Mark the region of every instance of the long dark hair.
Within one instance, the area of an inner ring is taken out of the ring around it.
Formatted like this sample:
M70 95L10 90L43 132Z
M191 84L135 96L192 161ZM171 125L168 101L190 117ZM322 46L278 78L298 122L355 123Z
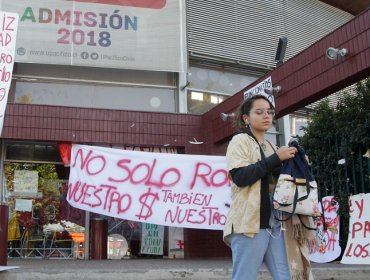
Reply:
M242 117L244 114L249 115L255 101L259 99L263 99L267 101L269 103L270 107L270 109L275 109L273 105L269 99L262 95L255 95L253 96L248 98L244 100L244 101L240 106L236 114L235 123L238 129L243 129L246 127L246 123L244 121L243 117ZM275 120L273 120L273 124L275 124Z

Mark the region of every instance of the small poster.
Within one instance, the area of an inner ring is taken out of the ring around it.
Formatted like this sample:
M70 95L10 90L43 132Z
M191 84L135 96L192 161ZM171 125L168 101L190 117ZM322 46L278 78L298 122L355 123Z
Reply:
M15 202L15 210L18 211L27 212L31 212L32 210L32 200L28 199L16 199Z
M249 91L244 92L244 99L250 98L251 97L255 95L261 95L267 98L273 105L275 108L275 101L274 96L273 94L269 94L265 92L265 89L272 89L272 81L271 76L270 76L263 81L248 90Z
M315 243L316 241L317 245L310 253L310 261L318 263L325 263L333 261L339 257L341 253L341 248L339 245L339 240L340 218L338 214L339 205L334 196L327 196L322 198L322 205L324 209L324 214L326 227L324 227L323 220L320 219L317 223L316 238ZM318 206L321 212L322 211L320 202Z
M107 246L108 254L108 259L121 259L128 255L128 243L126 239L122 235L118 234L110 234L108 237L108 242Z
M142 254L163 255L163 251L164 231L164 226L157 225L146 223L144 223L142 229L141 251L140 253Z
M184 233L183 228L177 227L169 227L169 238L168 236L169 242L169 250L168 254L169 258L175 259L178 258L184 258Z
M15 170L14 173L14 192L25 193L37 193L38 189L38 172L36 171L22 170Z

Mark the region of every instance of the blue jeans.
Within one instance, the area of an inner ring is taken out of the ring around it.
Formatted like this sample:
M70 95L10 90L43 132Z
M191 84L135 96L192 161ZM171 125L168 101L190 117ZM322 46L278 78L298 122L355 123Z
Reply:
M233 267L232 276L232 280L256 280L262 263L265 263L274 280L290 280L290 276L284 239L284 231L280 231L280 224L275 223L271 229L261 229L259 233L252 238L246 236L242 234L237 234L233 233L231 236L231 243Z

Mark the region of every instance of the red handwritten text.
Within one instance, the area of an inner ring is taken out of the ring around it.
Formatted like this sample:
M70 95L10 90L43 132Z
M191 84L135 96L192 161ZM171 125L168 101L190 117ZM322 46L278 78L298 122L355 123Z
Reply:
M354 245L354 243L350 243L349 247L347 247L348 249L346 255L346 257L353 257L353 256L357 258L362 257L360 258L365 258L369 257L369 252L368 248L370 244L370 243L365 244L367 245L358 244Z
M360 219L362 215L364 207L364 199L360 199L360 201L356 200L354 201L359 210L358 219ZM353 200L349 200L349 212L352 213L356 210L354 208L353 210L352 201Z
M84 170L86 167L86 171L88 175L96 175L100 173L104 170L106 164L106 160L105 157L100 155L91 157L91 156L93 152L91 149L88 153L87 156L84 156L83 149L79 149L76 154L72 167L76 167L77 161L77 157L80 156L80 162L81 160L80 167L79 165L80 170Z
M129 209L131 205L132 201L130 194L122 194L117 191L117 187L108 185L103 185L97 186L91 185L77 181L73 186L71 182L69 185L68 194L68 199L95 208L100 206L104 204L103 209L111 213L112 208L117 209L117 214L123 213ZM112 207L115 203L116 207Z
M360 237L366 238L368 233L370 236L370 221L364 221L363 223L361 222L357 222L353 223L352 228L352 238L355 238L357 233L362 233L362 236Z
M198 178L203 182L205 186L210 187L221 187L227 185L225 184L230 184L228 179L227 172L226 170L222 169L220 169L213 171L211 166L205 163L201 163L199 162L196 164L194 176L189 189L193 189L196 183Z
M135 185L139 184L143 184L147 186L152 186L160 188L165 187L171 187L177 184L181 178L181 172L176 168L167 168L164 172L160 174L156 174L155 169L157 161L156 158L152 160L151 164L145 163L141 163L130 168L129 164L132 162L128 159L122 159L117 162L117 166L122 169L127 173L121 178L117 179L110 177L107 179L112 182L124 182L128 180ZM158 179L154 179L155 176Z
M187 222L193 224L202 224L215 225L213 224L225 225L226 221L226 216L219 213L218 208L214 207L204 207L200 210L196 209L183 209L179 207L181 206L176 206L175 211L171 210L168 210L165 217L165 223L169 220L173 223L181 224Z
M0 45L3 46L8 46L12 41L12 37L10 33L11 33L15 30L14 23L15 25L15 17L7 15L4 15L2 19L1 20L0 41ZM8 32L9 30L10 32L9 34Z
M190 204L202 206L203 205L209 206L212 199L212 195L207 195L200 193L194 193L196 194L190 193L175 193L171 191L173 190L162 190L163 193L164 191L164 195L163 202L168 203L168 202L180 204Z
M141 206L140 214L136 215L137 216L139 220L146 220L152 216L153 212L152 208L153 208L155 202L160 200L159 199L158 193L154 193L150 191L152 190L149 188L148 191L140 196L139 201L140 202L142 207Z

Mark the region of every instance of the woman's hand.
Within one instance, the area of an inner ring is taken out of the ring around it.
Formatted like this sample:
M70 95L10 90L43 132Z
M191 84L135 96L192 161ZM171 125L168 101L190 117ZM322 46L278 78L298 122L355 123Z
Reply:
M276 153L281 161L283 161L294 157L297 152L297 149L295 147L291 147L283 146L284 147L280 147L276 152Z

